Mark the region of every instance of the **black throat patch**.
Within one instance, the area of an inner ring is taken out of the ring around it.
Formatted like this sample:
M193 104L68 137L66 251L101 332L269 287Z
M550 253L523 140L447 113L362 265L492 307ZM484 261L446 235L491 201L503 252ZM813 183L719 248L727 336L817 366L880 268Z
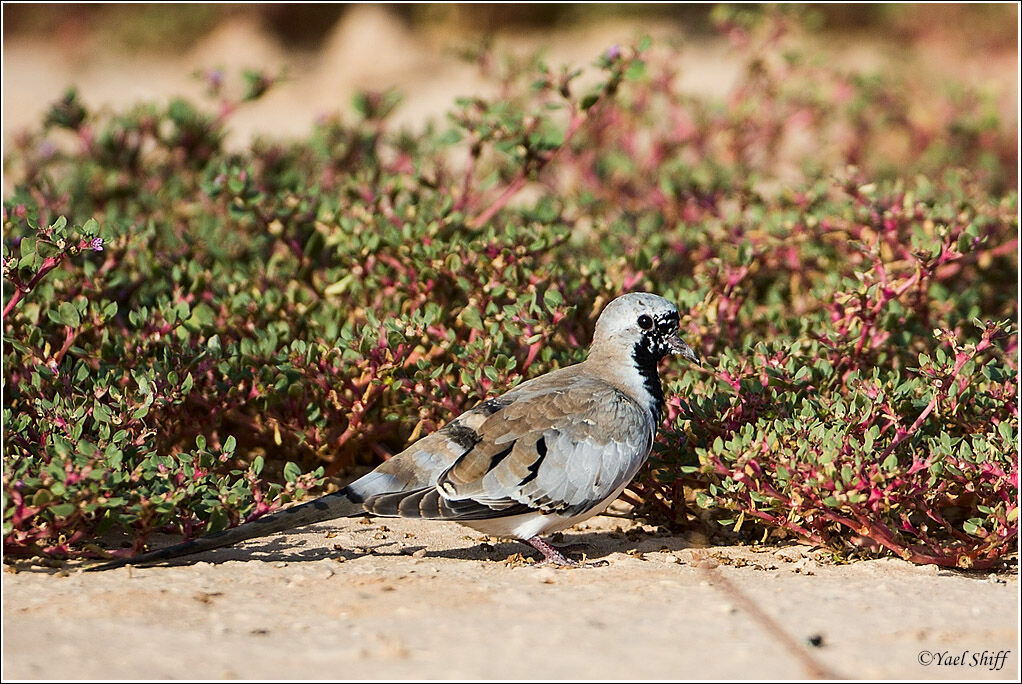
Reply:
M655 426L660 424L665 404L665 400L661 383L658 373L658 363L663 356L650 336L645 335L635 345L633 349L633 359L637 370L643 380L644 386L651 398L650 409L653 415Z

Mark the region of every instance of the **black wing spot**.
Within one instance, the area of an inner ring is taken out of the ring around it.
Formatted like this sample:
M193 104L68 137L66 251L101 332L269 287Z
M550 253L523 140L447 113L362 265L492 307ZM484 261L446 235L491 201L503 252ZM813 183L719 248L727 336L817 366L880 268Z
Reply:
M541 437L536 443L536 450L539 456L528 468L529 473L518 485L523 486L536 478L540 467L548 451L545 441L545 437Z
M481 413L485 416L488 417L501 410L511 402L494 398L483 402L476 406L473 410Z
M512 444L506 449L493 455L490 461L487 472L493 471L511 452L516 442L512 442Z
M466 426L458 424L450 424L441 430L444 433L459 446L463 448L466 452L474 447L481 439L478 433L474 430Z

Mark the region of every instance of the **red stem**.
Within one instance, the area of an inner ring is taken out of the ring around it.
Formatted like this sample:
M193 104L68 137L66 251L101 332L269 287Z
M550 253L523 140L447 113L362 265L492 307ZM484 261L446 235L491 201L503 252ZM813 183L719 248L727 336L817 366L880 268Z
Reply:
M27 292L31 291L46 274L62 262L67 255L67 252L62 252L56 256L46 258L40 268L40 269L28 284L24 286L18 286L11 299L5 307L2 316L5 320L10 311L14 308ZM89 245L89 241L82 239L78 245L78 251L84 250Z
M473 144L471 148L468 163L463 182L461 194L457 200L453 207L453 211L459 212L464 210L467 206L471 187L471 182L479 156L480 150L477 144Z
M69 326L66 326L65 340L61 348L53 358L53 365L58 367L66 353L77 337L77 330Z
M960 355L951 374L946 380L946 384L935 391L929 403L913 423L907 430L899 431L892 442L880 456L878 460L882 461L888 455L899 445L918 430L929 415L934 409L941 396L947 393L947 389L956 380L959 373L966 363L992 345L989 337L985 336L977 345L973 353Z
M466 223L470 228L478 228L487 222L510 201L512 197L529 182L529 170L527 166L520 171L518 176L504 192L499 196L497 200L481 213ZM540 161L537 173L547 166L567 147L576 133L591 116L591 112L597 109L604 96L601 92L600 99L585 112L573 111L564 139L560 146L544 159Z

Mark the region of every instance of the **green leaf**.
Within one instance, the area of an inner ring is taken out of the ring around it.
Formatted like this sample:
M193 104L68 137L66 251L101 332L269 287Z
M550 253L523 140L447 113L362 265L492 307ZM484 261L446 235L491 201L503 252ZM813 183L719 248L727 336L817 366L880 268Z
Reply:
M93 406L93 418L98 421L105 423L109 423L111 420L111 412L109 408L98 400L95 400Z
M556 289L548 288L544 293L543 297L544 299L544 303L549 310L553 311L563 303L563 297Z
M998 434L1006 441L1014 443L1014 429L1010 422L1001 420L997 427Z
M67 502L59 504L57 504L48 508L56 517L66 517L73 513L76 509L75 504Z
M48 489L39 489L34 495L31 500L32 506L43 506L49 503L53 500L53 495Z
M630 81L637 81L644 77L646 70L646 63L640 59L636 59L630 64L625 73L625 78Z
M216 508L211 513L209 521L206 529L207 533L212 533L221 531L225 529L229 523L229 519L226 512L221 508Z
M77 328L80 325L81 321L79 313L76 307L70 302L64 301L66 302L61 302L58 308L58 315L60 320L63 324L73 328Z
M283 471L284 477L287 482L291 483L295 482L301 473L300 467L295 463L288 461L285 465Z
M204 303L200 303L192 309L192 314L189 320L193 320L204 326L211 325L215 319L215 315L212 309Z
M483 322L478 310L471 306L467 306L462 310L461 317L462 321L467 325L472 328L480 330L483 329Z

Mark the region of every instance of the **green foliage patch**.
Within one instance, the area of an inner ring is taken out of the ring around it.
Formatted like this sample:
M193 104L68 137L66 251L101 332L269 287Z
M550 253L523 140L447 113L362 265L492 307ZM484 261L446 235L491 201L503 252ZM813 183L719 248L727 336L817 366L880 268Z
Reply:
M4 203L4 542L6 553L63 557L101 554L94 538L110 529L124 530L139 548L154 530L204 533L262 515L340 475L374 464L483 399L537 374L581 359L602 305L629 289L653 290L680 303L683 335L708 362L704 368L666 367L670 411L651 463L628 494L649 517L674 526L696 526L714 537L799 537L846 555L893 552L913 561L986 568L1011 549L1017 534L1018 422L1017 389L1017 142L981 94L949 88L944 95L892 76L842 73L792 51L771 22L758 28L724 12L719 23L744 53L747 67L727 103L694 99L676 86L685 51L649 43L609 48L590 69L600 77L582 83L582 72L479 54L503 96L457 100L447 121L412 135L386 123L400 97L390 92L361 94L351 115L332 117L295 143L261 139L239 153L223 147L231 111L273 87L273 79L247 73L244 97L212 113L186 100L103 115L87 111L72 91L54 106L41 129L21 139L6 163L17 184Z

